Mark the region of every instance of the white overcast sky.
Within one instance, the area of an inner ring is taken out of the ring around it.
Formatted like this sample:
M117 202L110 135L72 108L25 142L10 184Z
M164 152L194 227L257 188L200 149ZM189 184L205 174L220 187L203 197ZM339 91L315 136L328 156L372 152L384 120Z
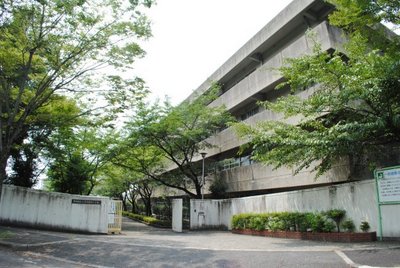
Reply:
M292 1L290 0L248 0L244 1L234 0L158 0L157 4L146 13L152 22L153 37L142 44L148 55L135 63L134 74L144 79L154 95L162 99L168 94L173 104L177 104L187 97L231 56L286 6Z

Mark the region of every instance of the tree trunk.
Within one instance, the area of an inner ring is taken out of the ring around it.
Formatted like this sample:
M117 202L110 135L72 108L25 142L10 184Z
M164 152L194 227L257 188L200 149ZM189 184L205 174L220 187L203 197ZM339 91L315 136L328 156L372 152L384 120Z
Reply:
M200 183L195 183L196 193L195 199L196 197L196 199L200 199L202 198L202 189L204 186L205 185L201 186ZM203 189L203 190L205 193L205 189Z
M5 160L1 159L0 168L0 203L1 201L3 185L3 181L4 182L6 177L6 173L7 159Z
M122 202L122 207L123 211L127 211L126 198L126 196L123 196L121 193L119 196L119 200L123 201Z
M146 198L144 201L146 209L146 216L151 216L152 214L151 198Z
M131 202L132 205L131 210L132 213L137 214L136 202Z

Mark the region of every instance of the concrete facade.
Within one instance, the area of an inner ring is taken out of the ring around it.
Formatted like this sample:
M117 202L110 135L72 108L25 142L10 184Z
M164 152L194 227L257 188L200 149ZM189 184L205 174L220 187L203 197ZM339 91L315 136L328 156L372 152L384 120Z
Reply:
M328 14L333 10L332 6L321 0L296 0L291 3L236 52L197 89L188 97L189 101L206 92L213 82L218 82L222 87L219 97L209 105L216 106L224 105L237 120L253 125L266 120L283 120L295 124L300 118L284 119L281 114L276 114L257 105L258 101L272 101L289 93L289 89L274 90L277 84L283 81L283 77L276 69L285 64L285 59L298 57L302 55L311 53L316 40L325 51L339 49L344 42L342 33L339 29L329 25L327 21ZM248 142L243 139L239 139L233 128L227 128L211 137L206 141L215 146L206 150L207 155L205 162L208 170L205 189L206 195L209 187L216 178L222 179L227 186L227 191L230 196L238 196L249 195L318 186L343 182L348 180L351 176L348 159L340 159L333 169L316 180L310 169L301 171L298 175L294 175L294 169L280 168L276 170L269 166L254 162L243 164L237 153L240 146ZM210 172L210 167L219 165L228 159L232 159L239 163L231 167L221 169L214 168ZM300 97L307 98L315 89L311 88L299 93ZM305 33L309 30L313 32L312 38ZM200 161L202 156L198 156L194 161Z
M234 214L244 213L281 212L285 211L292 212L306 212L325 211L331 209L345 209L347 217L353 220L358 231L362 221L368 221L371 227L371 231L376 231L379 235L379 221L376 186L374 180L367 180L365 181L355 182L332 186L328 186L310 189L272 194L223 200L191 200L190 225L191 229L214 228L222 228L231 229L231 219ZM383 237L400 237L400 230L398 223L400 220L400 205L391 205L389 206L382 206L382 222ZM199 222L199 214L202 215L202 220L206 223Z
M74 195L60 193L56 193L30 189L8 185L3 185L3 189L0 204L0 223L55 230L79 232L100 233L107 233L109 220L108 217L108 210L112 201L106 197L97 197Z

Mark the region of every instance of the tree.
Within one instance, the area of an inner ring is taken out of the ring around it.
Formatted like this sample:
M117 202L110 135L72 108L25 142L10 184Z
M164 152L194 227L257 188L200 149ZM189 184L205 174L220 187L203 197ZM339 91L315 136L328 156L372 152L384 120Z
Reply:
M23 149L13 150L11 154L12 162L11 166L13 173L8 176L5 181L7 183L18 186L29 188L33 187L37 182L38 178L38 174L36 172L37 165L35 161L38 157L37 154L31 146L24 144Z
M137 115L134 120L127 125L126 141L124 146L128 148L118 159L118 164L139 171L146 177L154 180L168 187L180 190L195 198L200 198L202 185L201 174L201 166L193 161L199 156L202 151L213 146L206 139L213 135L233 119L224 107L212 107L206 106L215 98L216 86L207 94L200 96L191 102L187 101L173 108L167 101L163 107L157 104L151 106L144 103L139 107ZM126 160L135 161L129 164Z
M136 182L140 179L142 175L131 171L127 169L120 167L109 162L102 171L100 175L101 179L99 186L94 189L95 193L100 195L107 196L121 200L123 205L123 209L127 212L127 205L128 201L132 205L131 209L132 213L136 213L137 211L136 199L139 194L136 186Z
M1 0L0 4L1 8L0 19L0 87L0 195L3 182L6 176L6 168L10 153L16 141L21 139L21 135L26 124L37 110L46 105L56 92L69 91L74 92L87 91L91 84L88 78L90 72L106 66L111 66L124 70L132 64L135 58L142 56L144 52L137 43L137 39L150 37L149 23L146 18L140 11L140 6L151 7L152 0L134 1L113 0L101 1L88 0L46 1L21 1ZM144 88L136 88L132 91L127 91L122 87L111 87L112 91L118 91L111 100L123 100L127 94L141 92ZM114 75L105 79L114 83L124 81ZM106 99L110 99L108 93Z
M50 189L54 191L72 194L77 194L82 195L87 193L89 187L89 183L91 170L88 162L80 152L74 151L50 165L48 173L48 185Z
M108 131L99 129L102 125L85 125L78 127L62 129L53 135L50 139L52 144L49 145L46 155L50 164L48 175L48 179L50 182L50 189L56 191L89 195L100 181L98 176L102 169L111 161L114 156L115 136L112 130ZM71 186L74 190L79 192L72 192L68 187L69 183L71 185L80 185L79 187Z
M344 51L322 51L319 45L315 45L314 53L295 59L289 59L288 64L280 69L286 80L279 88L290 86L291 94L280 98L275 102L262 103L266 108L283 114L287 117L296 116L301 118L298 124L294 125L283 122L266 121L256 127L251 127L241 124L237 126L239 134L250 139L255 159L278 167L283 166L296 167L298 171L309 166L313 163L318 163L315 168L318 176L330 169L333 163L340 157L348 157L359 158L371 152L382 152L388 144L400 143L400 72L400 38L378 23L383 19L398 26L400 4L396 1L353 1L329 1L336 4L337 9L330 17L330 23L343 28L349 38ZM294 94L315 85L319 85L307 99L302 99Z
M14 143L10 151L10 167L11 171L5 182L13 185L31 188L37 183L39 175L44 171L44 167L38 170L38 166L40 162L40 155L42 151L49 143L48 139L52 133L58 129L63 128L71 127L81 122L80 116L81 112L74 100L63 96L53 95L48 103L36 111L24 125L18 138Z
M151 198L155 187L154 181L146 180L142 180L137 182L134 186L135 187L136 187L139 194L143 203L144 203L146 212L146 216L151 216L152 214L152 202Z

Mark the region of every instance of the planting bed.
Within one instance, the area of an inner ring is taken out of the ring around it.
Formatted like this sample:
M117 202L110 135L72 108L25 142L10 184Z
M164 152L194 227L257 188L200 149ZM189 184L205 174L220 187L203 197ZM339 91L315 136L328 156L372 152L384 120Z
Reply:
M341 233L333 232L328 233L308 232L282 231L269 231L267 230L261 231L246 229L232 229L232 233L238 234L249 235L253 235L270 237L281 238L297 239L308 240L323 241L336 242L367 242L376 241L376 232L351 233L347 232L339 232Z

